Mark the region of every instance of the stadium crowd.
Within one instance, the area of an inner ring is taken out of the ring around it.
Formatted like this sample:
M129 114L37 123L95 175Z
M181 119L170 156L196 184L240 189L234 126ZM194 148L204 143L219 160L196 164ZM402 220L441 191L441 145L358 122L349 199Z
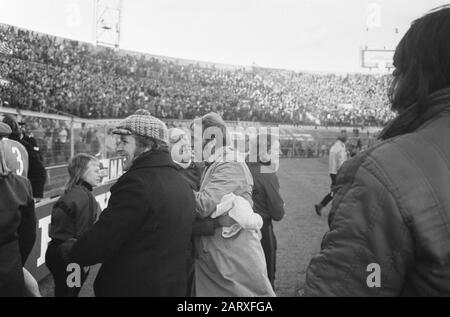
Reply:
M87 118L121 118L143 107L162 119L191 119L211 111L219 113L225 120L240 121L253 121L298 124L381 126L394 117L389 109L386 93L392 76L378 76L363 74L316 74L259 68L226 70L197 64L183 64L165 59L148 58L143 55L133 55L104 48L96 48L92 45L54 37L3 25L0 29L0 41L7 49L0 55L2 84L0 88L0 105L36 111L57 111Z

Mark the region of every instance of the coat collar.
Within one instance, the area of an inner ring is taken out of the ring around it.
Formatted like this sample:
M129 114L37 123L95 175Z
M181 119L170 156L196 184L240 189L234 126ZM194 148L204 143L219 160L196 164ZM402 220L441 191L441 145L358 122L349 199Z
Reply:
M143 153L136 158L131 167L129 171L136 169L143 168L166 167L170 167L174 168L178 170L177 165L173 161L168 150L156 150L154 151L150 151Z
M85 188L89 191L92 191L93 189L93 188L90 184L83 180L82 180L77 184L80 186Z
M444 113L450 113L450 87L434 92L429 96L428 107L427 111L423 114L419 115L417 104L413 104L394 119L383 129L379 136L380 139L384 140L404 134L412 132L418 129L426 123Z

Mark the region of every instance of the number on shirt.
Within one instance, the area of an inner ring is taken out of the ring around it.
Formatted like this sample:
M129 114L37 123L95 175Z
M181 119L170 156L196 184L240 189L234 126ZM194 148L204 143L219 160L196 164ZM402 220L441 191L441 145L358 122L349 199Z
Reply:
M23 176L22 175L24 171L24 164L22 158L22 156L20 150L16 147L12 147L11 149L13 154L14 154L16 155L16 159L19 165L18 169L16 171L17 175Z

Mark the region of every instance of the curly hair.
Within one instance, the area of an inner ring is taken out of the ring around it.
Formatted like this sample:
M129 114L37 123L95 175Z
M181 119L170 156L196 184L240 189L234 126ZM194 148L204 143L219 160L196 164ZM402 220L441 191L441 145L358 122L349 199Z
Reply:
M11 139L16 140L20 140L21 136L21 131L19 125L17 121L13 116L9 115L5 115L3 121L3 123L7 124L11 129L12 131L9 137Z

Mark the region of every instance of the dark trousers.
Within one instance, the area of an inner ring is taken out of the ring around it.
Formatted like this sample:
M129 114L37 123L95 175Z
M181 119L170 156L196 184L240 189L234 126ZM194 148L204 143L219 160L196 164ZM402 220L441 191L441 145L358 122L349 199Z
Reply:
M265 221L261 230L262 240L261 238L261 243L264 253L266 261L267 270L269 281L274 289L274 284L276 268L276 256L277 244L275 235L273 231L273 227L271 221Z
M86 279L88 275L81 267L81 283L80 287L68 287L67 282L67 278L73 272L67 272L67 267L68 263L62 258L59 248L60 243L51 241L48 247L46 254L46 265L49 269L52 275L53 275L55 287L54 292L55 297L78 297L80 291L82 286Z
M324 207L328 205L331 200L332 200L334 195L333 190L333 188L336 184L336 174L330 174L331 180L331 188L332 186L330 193L329 193L325 196L321 202L321 205Z
M33 196L35 198L43 198L44 190L46 179L46 174L42 174L44 175L30 176L29 175L29 179L32 186Z

